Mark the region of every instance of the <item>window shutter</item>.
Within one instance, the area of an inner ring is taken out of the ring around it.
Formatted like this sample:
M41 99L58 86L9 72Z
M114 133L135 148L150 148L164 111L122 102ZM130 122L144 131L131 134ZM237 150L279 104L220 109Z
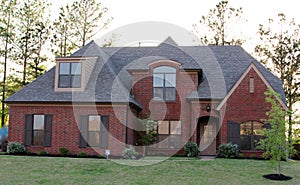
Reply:
M107 116L101 116L101 120L100 133L100 148L107 148L108 146L108 127L109 117Z
M230 142L234 144L238 144L236 145L240 146L240 123L235 122L231 121L228 121L228 142Z
M24 138L24 145L27 146L32 145L32 141L33 127L33 115L25 115L25 123Z
M87 141L88 137L88 116L81 116L80 119L80 124L79 128L80 130L80 134L79 147L82 148L86 148L88 145Z
M52 125L52 115L45 115L45 126L44 141L44 146L49 147L51 146L51 141Z

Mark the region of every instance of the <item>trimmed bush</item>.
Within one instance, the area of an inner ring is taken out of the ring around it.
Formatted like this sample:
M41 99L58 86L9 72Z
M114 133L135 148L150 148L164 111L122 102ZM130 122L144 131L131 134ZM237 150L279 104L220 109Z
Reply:
M125 149L122 153L122 158L127 159L133 159L131 160L137 159L135 158L139 155L138 154L132 146L129 146L131 147Z
M69 150L66 148L62 147L61 149L60 147L60 151L61 155L65 156L69 154Z
M218 148L218 153L219 157L232 158L234 158L238 156L238 146L237 144L233 144L230 142L231 143L221 144Z
M77 152L77 157L87 157L88 156L87 153L83 152L79 152L78 154Z
M189 143L188 141L184 147L185 152L186 152L188 157L196 157L199 151L199 149L196 143L191 141L189 141Z
M44 150L41 150L39 153L40 156L44 156L48 154L48 152Z
M26 150L25 146L21 143L17 142L9 142L7 148L7 153L10 154L25 154Z

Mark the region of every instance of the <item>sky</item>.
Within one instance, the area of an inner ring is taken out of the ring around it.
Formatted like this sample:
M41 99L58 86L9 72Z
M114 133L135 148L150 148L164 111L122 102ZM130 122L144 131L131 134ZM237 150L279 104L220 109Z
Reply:
M101 37L109 33L118 31L118 29L126 27L128 25L139 22L154 21L171 24L187 31L192 31L192 25L198 22L202 15L207 15L210 9L215 7L219 0L153 0L149 1L141 0L98 0L106 7L108 8L108 15L113 17L113 20L107 29L100 32L96 37ZM244 12L243 16L247 21L242 25L238 25L234 29L239 31L248 41L242 46L251 54L257 40L253 39L257 32L259 24L266 23L269 18L276 18L279 12L286 14L287 19L294 18L298 22L300 22L299 4L297 0L229 0L229 6L236 8L242 7ZM59 7L67 4L71 0L52 0L51 13L53 18L57 17L58 13ZM172 38L177 42L182 42L177 38ZM167 36L161 33L163 37ZM122 40L121 36L118 41Z
M108 16L112 16L114 19L106 30L103 30L97 34L98 39L111 34L120 32L121 37L116 40L115 46L131 45L127 43L138 39L143 39L145 34L140 37L136 36L142 33L150 34L157 33L158 37L151 37L145 40L158 40L157 42L163 41L168 35L176 30L180 37L172 36L175 41L181 45L187 45L181 42L183 32L191 32L193 24L198 23L201 17L208 14L209 10L215 7L215 5L221 0L153 0L149 1L143 0L98 0L106 7L108 8ZM243 7L243 17L247 21L241 25L237 25L232 29L241 32L246 41L242 46L248 53L253 54L254 52L254 48L257 44L259 42L257 33L259 24L266 24L269 18L275 19L279 13L284 13L289 21L294 18L296 23L300 24L299 1L297 0L229 0L229 6L236 8ZM65 5L69 2L73 2L70 0L51 0L51 17L55 19L58 15L59 7ZM158 26L162 29L160 30L152 29L150 24L144 21L152 21L159 22ZM123 39L131 37L130 36L134 38L122 42Z

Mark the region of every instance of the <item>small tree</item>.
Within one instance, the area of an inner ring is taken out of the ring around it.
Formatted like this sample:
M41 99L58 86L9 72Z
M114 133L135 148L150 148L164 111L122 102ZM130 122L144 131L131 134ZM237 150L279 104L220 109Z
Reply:
M139 131L138 133L140 137L139 141L143 146L143 157L145 157L146 153L146 146L147 146L154 143L156 141L157 131L157 122L153 120L147 119L140 119L138 120L142 127L143 127L142 131Z
M285 117L286 119L286 112L280 104L278 100L280 99L280 95L272 90L270 89L264 94L268 97L266 97L266 102L271 104L271 110L265 114L268 116L268 123L269 121L271 127L268 129L264 129L264 131L266 138L260 140L258 144L259 144L259 148L264 150L266 151L262 154L266 158L270 158L270 162L273 163L277 163L277 172L280 177L281 173L281 160L285 158L288 154L289 152L293 151L292 145L287 143L286 131L285 127L286 123Z

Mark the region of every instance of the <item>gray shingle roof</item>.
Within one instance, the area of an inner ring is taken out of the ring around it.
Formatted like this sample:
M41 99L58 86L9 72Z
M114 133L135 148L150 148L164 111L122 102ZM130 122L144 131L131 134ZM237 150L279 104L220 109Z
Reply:
M239 46L178 46L171 38L167 38L166 40L156 47L106 47L108 48L99 47L93 40L88 44L71 55L71 57L79 57L83 56L90 57L98 57L97 61L94 65L94 68L89 71L90 73L85 90L82 92L54 92L55 67L7 99L5 101L9 103L18 102L97 102L131 102L141 107L140 103L130 95L131 83L131 74L127 71L134 70L148 70L148 64L156 60L163 59L175 60L181 64L181 69L187 70L192 69L202 69L204 77L198 88L198 92L193 92L186 98L215 99L223 99L252 62L257 67L276 92L281 94L283 102L286 102L282 85L280 79L275 76Z

